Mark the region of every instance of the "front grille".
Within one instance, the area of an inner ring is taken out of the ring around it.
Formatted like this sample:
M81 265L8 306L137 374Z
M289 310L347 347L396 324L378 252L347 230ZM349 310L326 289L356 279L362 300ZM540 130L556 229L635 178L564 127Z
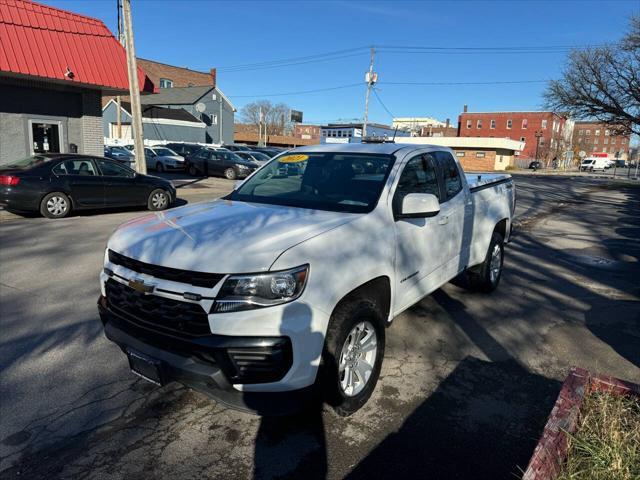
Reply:
M210 273L201 272L177 269L155 265L143 262L127 257L110 249L108 252L110 262L124 267L135 272L150 275L156 278L179 282L196 286L208 288L214 287L224 276L224 274Z
M142 327L162 333L184 337L199 337L211 334L206 313L199 304L190 303L153 295L146 295L110 278L105 285L108 307L125 320Z

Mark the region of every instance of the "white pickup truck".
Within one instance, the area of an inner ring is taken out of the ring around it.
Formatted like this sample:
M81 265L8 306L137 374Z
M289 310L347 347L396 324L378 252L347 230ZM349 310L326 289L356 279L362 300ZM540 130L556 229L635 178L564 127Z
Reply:
M448 148L385 143L306 146L281 154L252 174L224 198L147 215L121 225L110 239L105 254L99 308L106 336L123 348L133 372L159 385L176 380L236 408L266 414L286 413L321 393L340 415L352 414L368 400L377 382L385 349L385 329L394 317L455 277L462 278L468 287L490 293L499 283L503 262L503 247L510 234L515 203L515 187L509 174L464 174L453 152Z

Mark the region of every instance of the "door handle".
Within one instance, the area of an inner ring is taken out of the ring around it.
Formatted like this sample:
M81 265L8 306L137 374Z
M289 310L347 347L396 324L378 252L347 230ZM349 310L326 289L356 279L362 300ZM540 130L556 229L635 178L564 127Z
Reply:
M448 216L443 216L439 218L438 223L440 225L444 225L448 223Z

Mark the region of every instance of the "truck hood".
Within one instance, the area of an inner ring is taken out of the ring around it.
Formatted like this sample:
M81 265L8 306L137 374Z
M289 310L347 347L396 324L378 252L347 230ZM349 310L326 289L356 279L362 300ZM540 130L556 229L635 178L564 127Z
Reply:
M152 264L181 269L215 273L242 273L266 271L282 252L295 245L336 227L354 220L359 215L353 214L223 200L216 200L189 205L164 212L157 212L143 216L125 223L118 228L108 242L108 248L128 257Z

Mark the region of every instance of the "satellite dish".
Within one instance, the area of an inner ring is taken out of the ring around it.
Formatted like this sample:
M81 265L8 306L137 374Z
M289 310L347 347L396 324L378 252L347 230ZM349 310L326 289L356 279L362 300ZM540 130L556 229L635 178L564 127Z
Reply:
M580 158L584 158L587 155L585 151L583 150L584 151L580 151L578 155L579 155Z
M197 111L197 112L202 113L206 111L206 104L201 102L198 102L195 107Z

